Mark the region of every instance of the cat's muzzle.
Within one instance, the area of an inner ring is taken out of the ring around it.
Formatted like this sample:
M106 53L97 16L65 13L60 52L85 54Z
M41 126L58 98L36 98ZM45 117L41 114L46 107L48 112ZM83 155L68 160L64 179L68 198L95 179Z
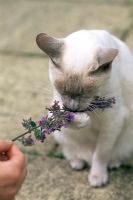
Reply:
M86 107L85 109L75 108L70 108L64 105L63 107L65 111L66 110L67 111L76 113L77 112L85 112L86 111Z

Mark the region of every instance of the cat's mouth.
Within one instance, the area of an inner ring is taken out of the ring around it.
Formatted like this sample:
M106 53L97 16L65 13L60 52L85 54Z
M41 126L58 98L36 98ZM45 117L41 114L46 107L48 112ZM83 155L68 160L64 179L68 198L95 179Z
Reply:
M64 105L63 108L65 111L74 112L75 113L82 112L86 112L88 107L87 107L84 109L74 109L68 108L68 107Z
M74 109L68 108L68 107L64 105L64 110L71 112L75 112L73 113L79 112L83 112L92 111L96 109L99 109L104 110L106 108L112 108L112 105L116 103L116 98L114 97L108 98L96 96L90 103L87 107L83 109L79 109L78 107L78 109Z

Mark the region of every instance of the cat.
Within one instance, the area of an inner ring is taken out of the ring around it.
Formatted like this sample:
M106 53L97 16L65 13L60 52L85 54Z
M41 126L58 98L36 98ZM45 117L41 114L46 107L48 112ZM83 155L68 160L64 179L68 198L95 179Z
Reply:
M69 109L75 112L75 121L67 128L62 129L62 132L55 131L54 135L55 139L61 144L64 155L69 162L72 168L79 170L83 168L85 163L91 166L88 178L91 186L96 187L100 187L107 184L108 180L108 168L115 168L119 167L124 159L130 156L133 150L133 93L133 56L126 44L116 37L104 30L80 30L60 39L54 38L44 33L39 34L36 39L38 45L49 57L49 76L53 89L53 100L58 100L61 106L65 105ZM111 108L105 109L104 111L96 110L87 113L85 112L81 113L77 111L84 110L95 96L110 97L116 97L116 104Z

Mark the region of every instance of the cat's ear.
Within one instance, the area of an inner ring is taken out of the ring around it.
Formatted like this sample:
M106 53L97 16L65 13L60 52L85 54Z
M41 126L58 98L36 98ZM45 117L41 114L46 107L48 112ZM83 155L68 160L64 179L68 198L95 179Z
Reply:
M54 59L59 58L62 52L62 49L64 44L62 40L61 39L57 39L50 36L44 33L39 33L41 34L37 35L36 40L37 44L41 50L45 52L50 58L54 60Z
M97 53L97 65L94 67L93 68L91 72L93 74L99 73L103 73L106 72L106 73L110 71L112 64L113 61L118 54L118 49L110 48L100 48Z
M118 49L110 48L109 49L105 48L101 48L100 50L99 48L98 57L98 62L99 66L102 66L103 65L112 63L115 58L118 54Z

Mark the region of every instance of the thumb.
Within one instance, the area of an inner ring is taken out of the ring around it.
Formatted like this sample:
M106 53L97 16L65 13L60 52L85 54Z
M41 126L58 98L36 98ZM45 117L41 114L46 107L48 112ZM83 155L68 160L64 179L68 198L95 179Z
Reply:
M4 152L8 152L12 145L12 142L10 141L4 140L0 140L0 153Z

